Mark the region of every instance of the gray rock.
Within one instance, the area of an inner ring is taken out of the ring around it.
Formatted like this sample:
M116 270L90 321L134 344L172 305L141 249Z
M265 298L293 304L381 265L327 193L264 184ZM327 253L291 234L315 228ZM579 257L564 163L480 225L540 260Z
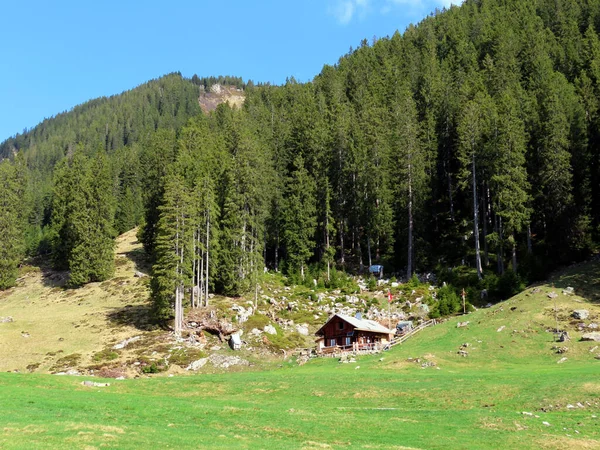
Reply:
M574 310L572 314L572 315L575 319L584 320L588 318L589 316L589 311L587 310L582 309L580 310Z
M565 295L573 295L574 293L574 288L572 287L568 287L564 289L562 293Z
M137 271L134 273L134 277L139 278L143 278L147 276L147 275L139 271Z
M600 332L593 332L589 333L586 333L582 335L581 340L583 341L587 341L600 342Z
M102 383L90 381L83 381L81 384L85 386L94 387L106 387L110 386L110 383Z
M557 295L554 291L552 292L551 292L547 294L548 298L553 299L558 297L558 293Z
M299 324L297 325L296 326L296 331L300 334L304 336L308 336L309 334L309 329L307 324Z
M9 316L7 317L0 317L0 323L9 323L14 322L14 321L13 317Z
M596 323L590 323L588 326L588 328L593 329L598 329L599 327L600 326Z
M264 332L271 335L276 335L277 333L277 331L274 326L270 325L266 325L263 329Z
M141 338L141 336L137 336L130 338L126 339L119 343L113 346L113 349L122 349L132 343L140 340Z
M208 361L210 359L206 358L201 358L201 359L194 361L187 366L186 370L196 371L203 367Z

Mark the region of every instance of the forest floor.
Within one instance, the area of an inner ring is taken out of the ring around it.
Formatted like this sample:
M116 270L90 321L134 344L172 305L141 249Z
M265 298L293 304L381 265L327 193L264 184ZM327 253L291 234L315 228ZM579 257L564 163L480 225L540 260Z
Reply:
M600 343L582 341L580 337L600 321L600 264L596 262L575 266L555 275L548 283L534 286L507 301L443 322L383 354L358 357L355 362L342 363L335 358L315 359L299 367L291 357L269 370L216 373L182 377L156 376L134 380L115 380L98 378L5 373L0 374L0 448L7 448L197 448L294 448L311 449L344 448L394 449L419 448L497 448L600 449ZM572 340L556 343L555 327L568 332ZM573 319L572 311L586 309L590 316L584 320ZM86 386L83 381L111 384L107 386ZM562 292L572 286L575 293Z

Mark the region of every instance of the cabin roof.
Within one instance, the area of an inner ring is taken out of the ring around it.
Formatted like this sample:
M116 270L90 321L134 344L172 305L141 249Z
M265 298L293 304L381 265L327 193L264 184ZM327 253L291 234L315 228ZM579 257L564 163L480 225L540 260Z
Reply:
M317 335L322 334L322 331L325 327L333 318L337 317L350 324L357 330L362 331L367 331L377 333L387 334L394 333L394 331L392 331L375 321L366 319L356 319L358 318L337 313L331 316L327 321L316 333Z

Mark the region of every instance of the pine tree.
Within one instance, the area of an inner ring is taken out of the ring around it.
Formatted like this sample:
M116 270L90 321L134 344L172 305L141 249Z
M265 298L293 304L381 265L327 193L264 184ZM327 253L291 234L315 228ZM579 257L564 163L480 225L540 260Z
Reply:
M156 245L156 261L153 267L153 274L151 285L153 306L152 313L154 320L163 324L173 316L173 309L175 318L174 329L176 334L180 334L183 321L183 301L184 289L186 282L185 259L189 257L189 249L191 230L189 217L190 205L189 193L186 191L183 179L175 173L167 174L164 184L164 196L159 210L160 214L157 226Z
M22 211L24 180L20 179L17 167L8 160L0 162L0 236L3 236L0 240L0 291L14 286L17 277L18 267L24 256L24 232L25 223Z
M283 214L283 239L286 249L287 260L290 271L299 270L304 280L306 263L313 254L315 245L314 236L316 225L316 214L315 183L304 166L304 159L298 155L294 160L293 169L287 180Z

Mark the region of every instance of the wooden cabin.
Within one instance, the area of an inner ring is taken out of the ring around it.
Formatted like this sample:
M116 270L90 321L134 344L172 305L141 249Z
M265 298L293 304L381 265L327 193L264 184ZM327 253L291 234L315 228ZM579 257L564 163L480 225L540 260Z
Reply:
M361 318L360 313L355 317L348 316L340 314L333 314L328 320L316 333L317 339L317 353L331 353L339 351L352 351L381 350L385 345L389 343L394 332L375 321Z

